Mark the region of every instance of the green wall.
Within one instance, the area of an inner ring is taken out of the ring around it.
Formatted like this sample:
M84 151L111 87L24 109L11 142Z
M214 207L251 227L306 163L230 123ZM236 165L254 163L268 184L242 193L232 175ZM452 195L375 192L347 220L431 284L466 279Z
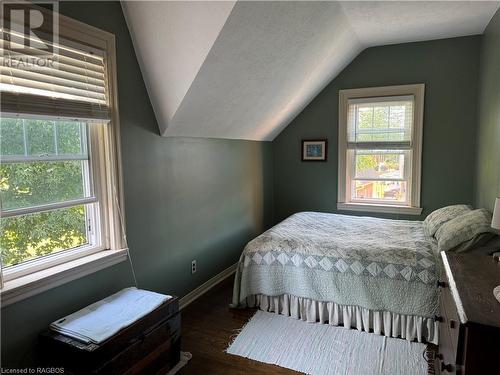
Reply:
M496 197L500 197L500 9L493 18L485 31L482 43L481 64L481 70L479 82L479 122L477 148L477 171L475 191L475 202L477 206L492 209Z
M477 118L477 102L481 37L470 37L369 48L363 52L307 106L273 143L185 138L161 138L122 13L119 2L61 2L62 13L115 34L117 39L118 78L127 230L129 243L140 287L182 296L236 261L245 243L271 224L297 211L308 210L335 212L337 192L337 149L338 89L417 83L426 83L422 189L423 215L440 206L457 202L472 203L475 172L475 145ZM3 366L20 366L31 363L37 335L49 322L132 284L129 264L122 263L1 309L1 349ZM500 195L500 135L499 116L500 17L498 13L486 31L481 60L477 184L475 197L478 205L490 207L494 197ZM300 161L300 140L325 137L329 140L328 162L324 163L304 163ZM193 258L198 260L198 272L191 276L190 263Z
M422 217L438 207L454 203L473 203L474 143L477 120L476 101L480 44L481 36L474 36L433 41L392 45L366 49L333 80L291 123L273 142L274 150L274 172L275 222L280 220L295 212L309 210L329 212L336 212L337 186L338 91L342 89L421 83L426 83L421 203L424 209ZM301 139L328 138L328 162L300 162ZM388 215L387 217L416 219L420 216Z
M115 34L117 43L118 81L124 179L125 203L128 239L140 287L166 293L182 296L237 261L244 245L272 222L272 143L179 138L163 138L158 135L158 128L135 55L119 2L61 3L61 13ZM33 349L37 334L52 321L132 284L130 269L126 262L115 266L6 307L1 310L1 346L3 367L29 364L33 357ZM190 269L192 259L198 259L198 272L192 276Z

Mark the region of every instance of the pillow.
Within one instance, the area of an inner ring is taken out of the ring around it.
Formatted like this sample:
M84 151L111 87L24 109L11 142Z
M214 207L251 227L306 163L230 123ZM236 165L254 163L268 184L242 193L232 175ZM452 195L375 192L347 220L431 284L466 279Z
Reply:
M490 226L491 224L491 215L489 211L485 209L478 209L476 210L470 211L446 222L439 228L435 234L435 236L438 242L438 247L440 251L447 251L451 250L464 251L461 245L466 249L478 244L476 243L481 241L483 233L490 233L492 230Z
M445 223L457 217L458 216L471 211L471 209L468 205L461 204L444 207L436 210L429 214L426 218L423 223L425 229L430 236L434 236L438 229Z
M459 253L474 249L475 248L479 248L487 244L490 240L496 236L493 232L487 232L481 233L475 236L471 239L462 243L455 247L447 251L452 252ZM489 253L491 253L493 249L488 248Z

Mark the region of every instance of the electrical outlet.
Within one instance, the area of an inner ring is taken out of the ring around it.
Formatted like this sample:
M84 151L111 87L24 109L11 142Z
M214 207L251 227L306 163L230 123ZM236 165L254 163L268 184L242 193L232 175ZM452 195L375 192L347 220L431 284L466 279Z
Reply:
M196 273L197 269L197 262L196 260L192 260L191 265L191 272L192 274Z

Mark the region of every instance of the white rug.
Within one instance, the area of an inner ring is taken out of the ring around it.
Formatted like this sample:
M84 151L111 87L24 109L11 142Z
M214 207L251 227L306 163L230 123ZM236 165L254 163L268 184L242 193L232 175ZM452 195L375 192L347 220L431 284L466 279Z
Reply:
M424 358L425 344L409 342L405 340L392 338L323 324L314 324L272 313L258 311L242 330L227 350L227 353L252 359L258 361L272 364L309 374L354 375L426 375L428 368L427 363Z

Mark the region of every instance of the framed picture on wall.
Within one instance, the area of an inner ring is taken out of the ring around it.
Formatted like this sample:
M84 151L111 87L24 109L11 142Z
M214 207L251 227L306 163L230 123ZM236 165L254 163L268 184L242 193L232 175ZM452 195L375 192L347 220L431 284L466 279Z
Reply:
M326 161L327 157L327 140L326 139L322 140L302 140L302 161Z

